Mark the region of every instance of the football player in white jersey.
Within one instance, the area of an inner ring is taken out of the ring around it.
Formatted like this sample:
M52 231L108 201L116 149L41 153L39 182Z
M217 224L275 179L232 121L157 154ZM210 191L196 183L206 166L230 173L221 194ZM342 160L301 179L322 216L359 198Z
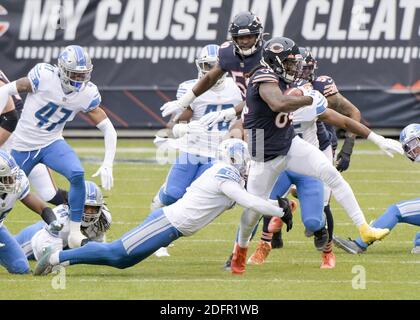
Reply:
M53 231L49 229L44 221L40 221L21 230L15 237L16 241L20 244L27 258L38 260L42 253L43 249L51 245L57 250L62 250L68 247L67 241L69 232L70 214L69 206L64 204L52 209L57 219L64 227L59 231ZM105 205L102 193L99 187L93 181L85 181L86 191L86 199L81 224L81 232L86 236L89 241L105 242L105 232L110 228L112 220L111 214Z
M153 200L151 208L152 210L160 207L169 205L175 202L183 196L187 187L207 169L211 166L219 143L228 131L231 118L226 121L222 121L208 130L197 121L207 114L215 111L228 110L233 110L233 107L242 102L241 93L239 89L232 78L227 78L223 75L212 88L192 102L189 108L188 108L177 118L181 123L175 124L172 130L175 138L180 138L175 141L171 139L170 144L181 151L179 156L169 172L165 183ZM215 45L207 45L201 51L196 61L196 65L198 70L198 79L186 81L180 84L177 93L178 99L189 90L208 72L217 64L219 46ZM192 121L189 123L183 123L181 122ZM232 116L236 116L235 110Z
M281 217L290 230L292 226L292 216L288 200L281 198L277 199L279 206L248 193L243 186L250 156L245 143L238 139L226 139L219 147L218 156L220 160L207 170L196 180L192 184L182 198L172 205L155 210L145 219L143 223L112 243L103 243L91 242L80 248L55 252L50 246L46 249L35 268L34 275L42 275L50 273L55 265L91 264L112 266L118 268L128 268L140 262L155 252L158 248L167 246L172 242L182 236L189 236L203 228L236 203L247 208L252 208L263 214L274 215Z
M33 211L39 214L45 222L47 229L53 232L57 232L61 230L63 226L57 219L52 209L48 207L46 203L30 192L29 183L24 171L20 170L13 157L4 151L0 149L0 244L0 264L4 267L11 273L21 274L30 273L29 265L26 257L19 244L4 225L4 221L9 213L13 208L18 199L26 206Z
M59 205L66 202L68 197L67 191L57 188L48 169L45 165L40 163L36 165L28 176L31 186L34 188L41 199L55 205ZM9 153L11 150L11 139L9 139L16 127L23 107L23 101L19 95L14 95L8 99L6 106L0 116L0 145L2 149ZM0 87L10 82L5 74L0 69Z
M420 226L420 198L414 198L416 199L402 201L396 204L389 206L385 212L372 223L373 227L393 229L398 223L405 223L417 226ZM405 127L400 134L400 140L407 158L416 163L420 162L420 124L414 123ZM342 238L334 235L334 244L347 252L353 254L364 253L373 242L369 243L365 242L359 236L356 240ZM420 232L417 232L414 239L414 245L411 251L414 254L420 254Z
M85 195L84 170L76 154L63 138L62 131L67 121L71 121L78 112L84 112L104 134L105 146L105 155L103 163L94 176L100 175L103 189L108 190L113 186L112 166L115 154L117 137L115 129L105 113L99 106L101 97L96 86L89 81L93 67L88 53L82 48L76 45L67 46L60 54L58 60L58 67L43 63L38 64L29 72L28 76L10 83L0 88L0 112L2 111L9 97L24 92L28 93L21 117L13 134L12 147L12 155L25 173L29 174L36 164L43 163L48 167L66 177L70 183L69 200L71 222L68 243L71 248L80 246L85 237L80 231L80 225L83 211Z

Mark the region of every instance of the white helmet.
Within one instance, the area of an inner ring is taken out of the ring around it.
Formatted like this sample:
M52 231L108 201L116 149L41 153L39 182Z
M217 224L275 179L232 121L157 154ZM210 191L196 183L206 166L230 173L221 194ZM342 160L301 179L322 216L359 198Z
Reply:
M198 78L201 78L217 64L218 58L219 46L214 44L210 44L203 47L195 61L198 71ZM224 83L226 76L226 72L216 83L213 87L217 87Z
M79 92L83 90L85 86L90 80L93 67L91 60L86 50L81 47L77 45L70 45L65 48L60 54L58 58L58 66L62 85L66 90Z
M82 227L87 227L97 222L102 212L102 208L104 204L104 201L102 193L100 189L94 182L90 181L85 181L86 195L84 210L81 223Z
M18 182L17 177L19 173L19 167L14 159L11 155L4 151L0 149L0 193L17 193L20 187L20 183Z
M401 131L400 136L400 141L404 150L405 155L411 160L416 162L420 162L420 124L413 123L407 126Z
M222 161L230 165L234 166L238 170L242 177L244 177L247 175L249 164L251 158L249 153L247 144L242 140L235 138L232 138L225 140L219 145L218 150L218 160Z

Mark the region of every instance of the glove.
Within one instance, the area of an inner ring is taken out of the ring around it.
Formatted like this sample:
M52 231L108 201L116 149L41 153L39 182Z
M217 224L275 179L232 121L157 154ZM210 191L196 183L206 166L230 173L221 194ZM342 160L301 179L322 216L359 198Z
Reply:
M160 109L162 113L162 117L165 117L174 113L179 112L177 111L182 111L186 109L186 107L184 107L180 104L179 100L174 100L172 101L166 102Z
M57 235L59 231L61 231L64 225L64 224L59 222L58 220L54 220L48 225L47 230L51 233Z
M392 139L387 139L382 136L377 134L372 131L367 138L369 140L375 143L381 150L385 152L388 156L393 157L393 153L405 154L401 144L397 141Z
M350 162L350 158L352 154L355 139L351 137L346 137L343 145L340 152L338 153L337 158L337 162L336 167L339 172L342 172L348 169Z
M287 232L292 229L293 225L293 220L292 209L291 211L289 200L286 198L282 198L279 196L277 196L277 200L280 208L282 208L284 213L282 217L281 218L282 221L286 224L287 228L286 230Z
M100 174L102 187L106 190L110 190L113 186L113 178L112 165L110 165L103 163L96 173L93 174L92 177L96 177Z
M229 109L225 109L218 112L212 112L207 114L200 119L200 121L203 125L209 127L207 128L211 128L215 125L220 122L228 122L236 118L236 110L233 108L227 108Z
M0 248L7 246L4 244L4 243L0 243Z

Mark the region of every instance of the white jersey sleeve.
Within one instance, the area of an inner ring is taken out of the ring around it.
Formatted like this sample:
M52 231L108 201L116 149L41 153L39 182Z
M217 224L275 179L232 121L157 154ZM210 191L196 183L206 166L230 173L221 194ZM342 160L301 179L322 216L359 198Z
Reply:
M48 85L55 73L54 68L52 65L45 63L38 63L31 69L27 76L31 84L33 93L34 93L48 89Z
M84 105L82 111L85 113L89 112L98 107L102 100L101 101L101 96L98 89L96 85L90 82L86 85L86 91L87 89L90 98L91 99L87 100L88 104Z
M177 100L179 100L186 92L194 87L195 83L197 83L197 79L191 79L193 80L188 80L181 83L178 87L176 95Z

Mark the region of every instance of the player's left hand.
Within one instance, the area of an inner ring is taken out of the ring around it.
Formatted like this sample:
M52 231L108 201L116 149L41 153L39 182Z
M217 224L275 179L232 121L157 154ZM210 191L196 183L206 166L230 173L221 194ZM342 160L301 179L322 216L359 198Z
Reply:
M281 219L286 225L286 231L288 232L292 229L293 225L293 216L289 201L287 198L283 198L279 196L277 196L277 200L280 208L282 208L284 212L283 217L282 215Z
M96 177L100 174L102 187L106 190L110 190L113 186L113 170L111 165L106 164L102 164L95 174L92 175L92 177Z
M201 123L209 128L211 128L218 123L223 121L224 122L228 122L236 118L236 112L234 108L227 108L229 109L225 109L218 112L211 112L202 117L200 120Z
M338 153L337 158L337 162L336 167L339 172L342 172L348 169L349 167L350 162L350 158L352 154L354 143L354 138L350 137L346 137L343 145L340 152Z
M179 101L180 100L175 100L167 102L166 102L160 109L162 113L162 117L165 117L174 113L184 110Z

